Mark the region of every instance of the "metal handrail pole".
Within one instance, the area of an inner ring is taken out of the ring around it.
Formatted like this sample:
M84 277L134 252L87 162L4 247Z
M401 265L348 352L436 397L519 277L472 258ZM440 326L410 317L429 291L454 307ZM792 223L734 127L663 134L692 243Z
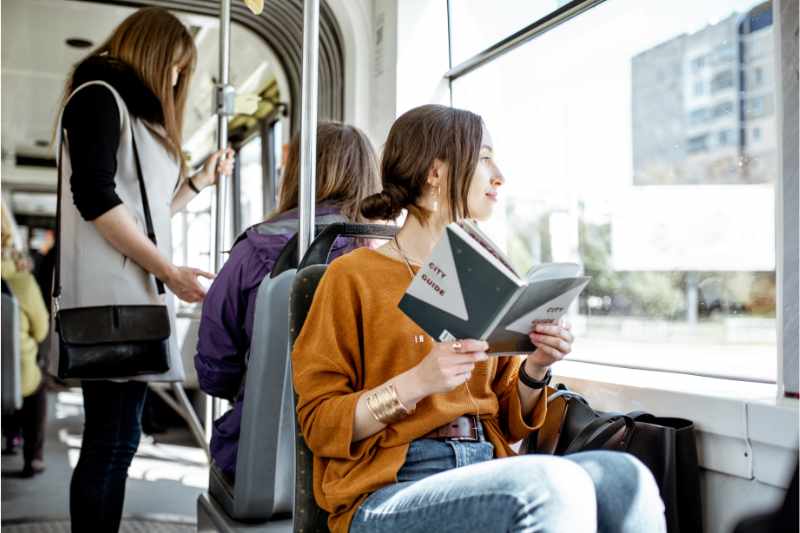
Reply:
M302 258L314 238L316 182L315 176L316 162L317 114L318 100L318 57L319 35L319 0L304 0L303 54L302 71L301 120L301 162L299 191L298 263Z
M170 389L175 393L177 400L171 397L166 390L157 384L149 383L149 389L158 396L175 412L184 419L194 438L206 454L207 459L210 463L211 459L209 445L206 441L204 431L199 419L181 383L175 382L170 384Z
M220 37L219 52L219 80L216 90L216 109L218 121L217 149L222 150L227 147L228 139L228 120L233 111L233 101L235 93L229 83L230 61L230 52L231 0L220 0L219 33ZM228 202L228 180L219 174L217 181L215 204L216 208L214 240L214 271L218 273L224 263L222 252L224 241L226 210ZM223 407L222 400L214 397L209 397L206 403L205 416L206 441L210 441L212 429L212 422L221 415Z
M193 435L198 442L202 442L203 436L203 432L202 427L194 409L186 394L185 390L181 383L172 383L172 389L176 396L179 404L183 407L184 414L183 415ZM203 447L210 464L211 458L208 442L203 442Z

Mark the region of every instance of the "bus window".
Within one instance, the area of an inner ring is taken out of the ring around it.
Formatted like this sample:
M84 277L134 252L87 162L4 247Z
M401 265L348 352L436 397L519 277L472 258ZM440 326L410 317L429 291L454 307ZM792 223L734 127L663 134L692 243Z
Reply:
M580 335L572 359L771 382L776 380L775 262L774 187L777 174L777 130L774 104L772 22L769 3L750 0L681 1L654 3L620 0L603 4L452 81L453 105L481 113L493 137L499 164L506 177L504 214L487 230L504 244L520 269L545 261L579 261L593 278L572 318ZM451 15L457 19L461 3L451 3ZM756 114L751 108L744 104L763 101ZM760 81L741 86L743 79Z
M265 176L262 164L262 141L260 135L242 147L239 153L241 192L239 199L241 203L241 216L242 230L264 219L264 184Z

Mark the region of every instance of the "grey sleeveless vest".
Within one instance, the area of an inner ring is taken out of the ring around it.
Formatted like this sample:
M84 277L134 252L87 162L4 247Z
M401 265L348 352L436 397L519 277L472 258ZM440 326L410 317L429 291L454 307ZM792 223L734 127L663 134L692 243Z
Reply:
M184 371L176 337L174 296L168 290L165 296L158 296L154 277L114 248L97 230L93 223L83 219L75 206L69 182L72 172L69 156L67 137L60 155L62 159L61 236L61 278L62 292L60 304L62 309L80 307L110 305L167 304L169 311L172 334L170 340L170 370L164 374L137 376L128 379L140 381L183 381ZM154 228L159 251L166 258L171 258L171 216L170 207L179 177L179 165L161 144L145 122L131 114L119 93L108 82L92 81L79 86L70 96L90 85L101 84L112 92L119 107L120 121L120 142L117 150L116 193L132 215L142 233L146 235L143 206L134 159L131 134L135 135ZM61 134L61 117L59 117L59 139ZM57 353L57 342L53 346Z

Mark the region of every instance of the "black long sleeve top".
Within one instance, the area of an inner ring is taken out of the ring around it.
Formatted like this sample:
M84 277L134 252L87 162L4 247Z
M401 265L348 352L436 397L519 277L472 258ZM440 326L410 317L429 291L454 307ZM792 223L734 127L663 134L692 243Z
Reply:
M92 85L81 90L72 97L65 108L62 123L66 130L72 174L70 178L70 186L76 208L85 220L92 221L123 202L115 192L115 176L117 168L116 156L120 138L120 115L115 97L109 89L101 85Z

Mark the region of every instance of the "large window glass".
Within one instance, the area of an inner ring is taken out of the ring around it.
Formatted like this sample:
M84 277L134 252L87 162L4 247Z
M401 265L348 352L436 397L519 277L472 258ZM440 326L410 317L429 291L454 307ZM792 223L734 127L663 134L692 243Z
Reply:
M452 83L453 104L482 114L489 129L506 180L498 216L485 228L506 248L521 271L540 261L578 261L593 278L571 317L579 336L572 357L577 359L768 381L775 381L776 369L774 185L778 171L771 5L747 0L667 1L609 0L458 79ZM458 16L460 2L451 2L453 17Z
M240 197L242 229L246 228L264 219L264 174L262 166L262 140L260 136L247 143L239 152L239 156L241 187L241 197Z
M483 0L449 0L451 53L452 61L455 66L508 36L538 20L566 4L570 0L497 0L490 2Z

